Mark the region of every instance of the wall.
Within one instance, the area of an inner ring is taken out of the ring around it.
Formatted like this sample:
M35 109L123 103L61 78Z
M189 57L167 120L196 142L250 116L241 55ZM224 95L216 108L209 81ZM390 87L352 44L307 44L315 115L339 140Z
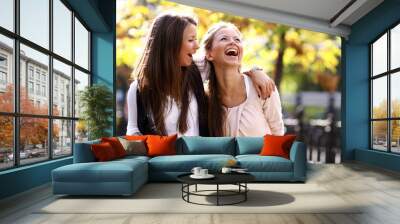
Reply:
M400 0L386 0L376 8L361 19L351 27L352 30L348 40L344 40L342 46L342 66L344 73L342 101L343 136L342 137L343 143L342 152L343 160L355 160L393 170L399 169L399 165L395 165L392 160L396 160L398 164L400 164L399 156L392 155L391 159L388 159L387 153L378 152L369 150L370 133L369 112L370 99L369 94L369 48L368 44L394 24L400 21Z

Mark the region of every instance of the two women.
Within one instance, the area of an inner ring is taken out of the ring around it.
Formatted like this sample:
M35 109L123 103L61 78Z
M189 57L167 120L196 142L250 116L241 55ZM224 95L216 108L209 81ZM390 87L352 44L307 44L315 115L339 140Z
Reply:
M198 135L209 136L208 119L208 105L207 98L204 91L203 82L206 77L193 62L193 55L199 47L196 37L196 21L189 16L169 14L165 14L157 17L154 21L147 40L144 52L135 70L135 76L139 78L132 83L128 92L128 121L127 134L151 134L170 135L174 134L183 135ZM258 72L253 72L252 77L264 91L263 95L269 95L271 91L265 91L274 86L272 81L265 76L265 74Z

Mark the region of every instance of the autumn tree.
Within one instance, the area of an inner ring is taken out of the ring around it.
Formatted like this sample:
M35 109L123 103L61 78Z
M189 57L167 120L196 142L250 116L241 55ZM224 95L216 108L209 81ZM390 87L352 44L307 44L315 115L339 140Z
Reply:
M373 123L373 130L374 138L386 138L387 134L387 121L376 121L374 122ZM373 107L373 118L388 118L387 105L387 100L382 100L377 106ZM392 137L392 141L398 141L400 137L400 123L397 121L391 121ZM400 117L400 100L396 99L392 99L391 110L392 110L391 115L393 117Z
M47 143L49 126L48 128L48 118L36 118L25 116L20 117L20 148L24 149L26 145L32 145L40 144L44 145ZM27 92L24 87L20 87L20 106L22 114L38 114L47 115L48 107L44 104L36 105L30 100ZM0 124L2 128L0 130L0 146L6 148L13 148L13 120L12 116L0 116ZM13 95L14 91L13 85L8 85L5 92L0 94L0 101L1 111L6 112L13 112L14 103L14 99ZM56 138L59 134L59 129L57 125L54 125L53 130L53 138ZM57 109L55 113L59 113Z

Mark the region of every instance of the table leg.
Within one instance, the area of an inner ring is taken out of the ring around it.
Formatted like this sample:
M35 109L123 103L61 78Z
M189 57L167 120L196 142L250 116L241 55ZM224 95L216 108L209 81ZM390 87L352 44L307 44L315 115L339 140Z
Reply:
M248 193L247 185L247 181L245 184L245 201L247 201L247 191Z
M219 184L217 184L217 206L219 206Z
M197 189L197 184L195 184L195 192L199 191Z

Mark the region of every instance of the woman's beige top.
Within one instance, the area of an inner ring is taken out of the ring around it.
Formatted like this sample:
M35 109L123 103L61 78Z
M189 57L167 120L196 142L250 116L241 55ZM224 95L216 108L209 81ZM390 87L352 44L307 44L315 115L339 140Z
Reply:
M227 118L225 124L225 136L264 136L265 134L280 135L280 136L284 135L284 125L282 117L282 108L278 91L276 89L267 100L263 100L259 97L251 80L248 76L244 75L245 86L247 97L243 103L237 106L229 108L225 108L227 113Z

